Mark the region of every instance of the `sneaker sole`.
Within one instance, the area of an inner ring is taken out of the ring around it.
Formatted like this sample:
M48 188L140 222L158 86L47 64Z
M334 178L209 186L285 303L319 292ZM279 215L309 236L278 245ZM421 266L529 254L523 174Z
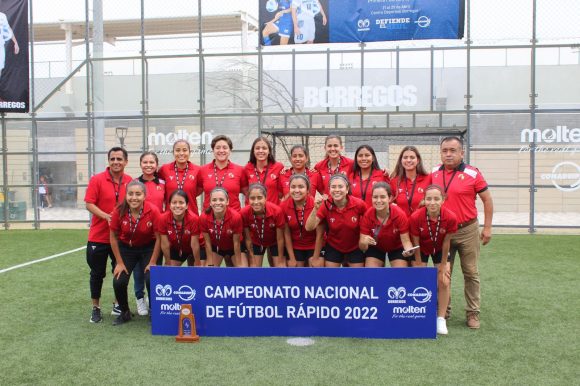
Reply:
M102 321L102 317L100 320L96 321L92 320L92 318L88 321L91 323L96 323L94 324L99 323L103 322Z

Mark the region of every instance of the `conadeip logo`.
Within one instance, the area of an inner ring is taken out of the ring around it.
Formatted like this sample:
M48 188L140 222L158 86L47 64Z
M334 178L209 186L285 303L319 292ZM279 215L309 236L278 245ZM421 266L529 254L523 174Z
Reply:
M418 26L422 28L426 28L430 26L431 20L429 17L422 15L424 16L420 16L415 22Z
M541 175L541 180L549 180L559 190L565 192L572 192L580 189L580 166L573 162L565 161L554 166L551 173L546 173Z
M418 303L422 304L430 301L432 297L432 292L428 290L424 287L418 287L411 293L407 294L408 297L410 297Z
M173 292L176 295L183 301L186 301L195 300L196 292L196 291L189 286L185 285L182 285L179 289Z

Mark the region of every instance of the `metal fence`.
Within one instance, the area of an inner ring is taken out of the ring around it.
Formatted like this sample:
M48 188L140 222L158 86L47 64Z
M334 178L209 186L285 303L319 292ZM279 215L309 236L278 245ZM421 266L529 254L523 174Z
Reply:
M437 147L431 139L438 131L466 132L468 162L480 168L491 186L495 204L494 226L535 231L542 229L580 229L580 68L580 28L574 19L580 12L580 5L575 0L526 1L466 0L465 39L453 41L418 41L273 47L259 48L258 1L190 1L154 2L149 0L91 1L56 0L48 3L30 0L31 113L2 115L0 220L5 228L85 225L89 219L82 200L90 176L104 169L106 149L121 143L130 151L129 174L139 176L138 154L147 149L159 151L162 163L172 159L167 145L175 135L188 136L196 145L192 160L199 163L208 162L207 139L220 133L231 136L235 144L234 162L247 163L249 144L262 132L317 130L347 133L347 154L354 154L353 144L365 140L350 134L380 130L386 140L369 139L382 156L381 165L390 168L406 138L401 132L409 132L408 142L422 146L431 167L438 162ZM52 208L39 195L40 176L49 180ZM62 30L62 39L48 40L43 34L50 29ZM370 95L349 98L349 89ZM431 132L423 140L412 133ZM278 160L287 163L284 153L277 153ZM333 104L320 93L336 97ZM116 127L127 127L125 134Z

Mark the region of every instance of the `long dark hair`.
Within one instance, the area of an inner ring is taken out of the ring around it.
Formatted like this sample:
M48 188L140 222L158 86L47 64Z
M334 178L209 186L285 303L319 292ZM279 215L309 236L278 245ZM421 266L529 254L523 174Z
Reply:
M361 171L361 169L357 161L357 157L360 151L364 149L368 150L371 154L372 156L371 173L371 175L373 170L380 170L380 167L374 150L370 145L364 144L360 146L359 146L356 151L355 153L353 167L353 174L355 175Z
M134 179L127 184L126 189L127 193L129 189L134 186L139 186L143 192L144 196L146 196L146 188L144 184L140 181L138 179ZM118 205L118 209L121 217L128 213L129 207L126 197L126 192L122 202Z
M273 154L273 149L271 144L268 139L262 136L260 136L253 141L251 148L249 162L255 166L257 162L256 155L255 157L254 149L255 145L259 142L265 142L268 148L268 156L267 160L269 164L273 164L276 162L274 157Z
M396 165L391 175L391 178L399 177L401 180L405 175L405 170L402 163L403 154L407 151L413 151L417 157L418 161L416 169L418 175L428 175L427 171L423 165L422 158L417 148L414 146L409 145L404 147L401 151L397 160Z

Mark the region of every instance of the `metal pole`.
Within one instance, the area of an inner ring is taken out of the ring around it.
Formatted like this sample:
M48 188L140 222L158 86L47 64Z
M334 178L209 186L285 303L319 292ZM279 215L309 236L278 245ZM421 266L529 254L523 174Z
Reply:
M471 86L470 82L471 70L470 68L471 64L471 45L472 43L470 35L470 0L467 0L466 19L466 43L467 47L466 52L466 71L467 75L466 84L466 103L465 107L466 113L467 141L465 148L465 158L467 163L471 162L470 161L471 133L471 121L470 117L471 111L471 97L472 99L471 90Z
M7 152L7 132L5 118L5 112L0 113L2 136L2 153L3 169L2 167L3 175L3 192L4 196L3 201L3 208L4 228L9 230L9 225L8 221L9 215L9 207L8 209L9 202L8 198L9 194L8 177L8 170L7 165L8 161Z
M202 9L201 0L198 0L198 47L199 81L199 127L200 137L204 138L203 137L203 133L205 130L205 89L204 78L205 67L203 51L202 34ZM205 165L206 161L205 147L202 149L205 151L200 154L200 163Z
M141 0L141 13L140 28L141 52L140 50L141 58L141 75L142 97L142 151L148 150L148 145L147 140L149 132L148 121L148 69L146 63L145 53L144 28L145 28L144 21L144 0Z
M364 85L364 58L365 54L364 53L365 43L361 41L360 46L361 63L360 76L361 97L360 116L360 125L361 131L364 127L364 116L366 108L366 107L362 105L362 88Z
M399 86L400 84L400 48L398 45L396 48L396 85ZM396 107L396 111L398 111L400 110L400 106L398 104Z
M39 219L40 215L38 207L39 206L38 197L39 165L38 154L38 131L35 108L35 94L34 57L34 29L30 27L30 64L31 68L30 75L30 83L32 86L30 90L31 106L31 116L32 160L32 177L31 175L32 195L31 200L34 210L34 228L39 230ZM30 0L29 19L29 25L33 27L33 0Z
M88 179L94 174L95 167L94 166L95 158L93 144L93 135L94 135L92 127L93 118L92 113L92 92L91 94L92 84L91 80L92 78L92 64L90 55L89 32L90 34L89 17L89 0L85 0L85 49L86 71L86 95L87 141L88 171Z
M263 59L262 46L258 44L258 104L258 136L261 136L263 121L262 123L263 116L262 118L263 108ZM293 104L294 106L294 101Z
M537 11L536 7L537 3L536 0L533 0L533 15L531 47L531 70L530 87L531 91L530 96L530 122L531 130L536 129L536 96L536 45L537 41L536 36ZM531 143L530 154L530 204L529 227L529 233L535 233L535 194L537 190L535 182L536 154L536 145L535 141Z
M434 110L433 100L434 102L434 47L435 46L431 45L430 50L430 65L431 69L430 74L430 111Z
M295 49L292 49L292 79L292 113L295 113L296 109L296 87L295 83L296 79L296 56Z
M103 70L104 64L103 60L98 60L93 63L93 74L92 81L93 91L92 95L94 104L93 109L94 147L96 152L101 153L105 153L105 122L103 117L104 113L104 74ZM103 58L104 31L103 26L103 7L102 0L93 0L93 52L94 58L99 59ZM101 154L96 154L95 163L95 169L99 171L105 169L105 157Z

